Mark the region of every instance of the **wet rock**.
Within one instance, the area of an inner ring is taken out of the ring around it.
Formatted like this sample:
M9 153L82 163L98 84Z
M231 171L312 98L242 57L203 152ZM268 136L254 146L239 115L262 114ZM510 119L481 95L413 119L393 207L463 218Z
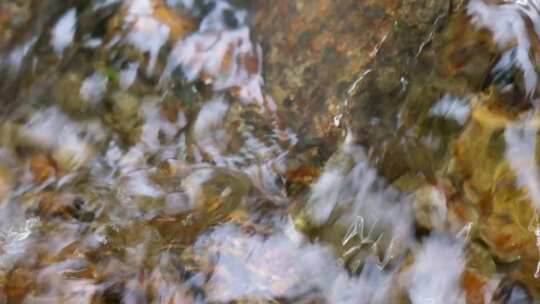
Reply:
M519 189L515 189L515 177L507 163L504 157L506 154L505 147L496 144L497 138L510 122L514 119L512 115L489 106L489 100L477 100L474 104L471 114L472 118L455 144L455 165L451 170L452 174L458 174L462 177L465 199L475 205L480 214L479 223L479 234L483 241L487 243L498 259L507 262L511 262L521 259L526 252L534 255L535 240L529 231L527 227L532 219L533 212L530 205L525 202L516 205L515 200L521 200L525 199Z
M466 250L467 260L466 267L468 271L473 271L479 276L489 279L496 273L496 265L492 258L490 250L484 246L477 243L472 243Z
M416 191L413 206L416 222L419 227L430 230L442 231L447 217L447 212L446 199L443 192L433 186L424 186Z
M50 193L42 193L38 198L39 202L35 211L36 215L45 218L75 219L84 222L88 222L93 220L94 216L93 212L88 209L83 198L72 195L59 193Z
M429 166L419 161L410 161L398 168L401 172L420 171L428 180L432 180L436 174L450 159L450 144L461 131L461 127L468 115L457 116L469 107L468 95L482 89L483 82L491 67L492 59L496 54L494 46L484 32L470 30L471 25L465 11L460 7L453 11L443 10L435 18L431 33L425 34L423 40L406 40L408 38L398 38L394 43L399 44L400 39L405 39L401 44L416 54L408 62L411 71L402 72L402 88L391 95L394 100L400 100L398 116L392 117L392 111L384 108L376 112L367 112L367 114L381 117L382 122L387 121L391 124L382 124L388 129L396 128L408 135L398 135L398 140L404 137L409 139L411 146L398 146L390 151L391 155L423 155L420 159L429 159ZM357 94L371 96L359 99L363 107L357 107L360 114L367 104L377 94L370 89L372 81L369 74L365 80L364 89ZM370 134L368 126L359 129L368 134L366 138L379 138L368 142L389 142L393 132L387 133L382 132ZM395 56L382 62L395 62L406 56ZM445 103L448 108L443 117L437 114ZM383 170L387 167L392 167L391 163L387 164L384 160L379 167ZM383 47L381 54L393 53ZM410 31L405 24L404 31ZM390 96L382 95L384 100Z
M22 303L27 294L28 290L32 289L35 285L35 278L32 274L32 270L25 268L18 268L8 273L6 284L6 298L8 302Z
M415 26L428 31L433 30L433 26L437 26L437 22L440 22L440 18L443 18L448 12L453 1L424 0L422 1L407 0L400 3L400 13L404 15L403 19Z
M484 220L479 228L479 232L481 237L493 251L493 252L497 258L504 262L514 262L524 258L525 254L537 255L536 248L536 239L532 236L528 230L521 227L516 223L502 216L493 216Z
M283 175L286 179L287 185L286 184L288 196L295 196L308 188L308 186L312 184L320 174L320 170L318 167L311 165L301 165L297 167L291 166L287 170Z
M490 291L486 291L488 282L486 278L477 274L475 271L465 270L462 275L461 282L465 297L467 303L484 303L485 295Z
M504 153L504 150L496 149L501 147L492 145L493 137L500 134L496 132L503 130L506 124L512 117L502 112L495 110L490 110L486 104L478 103L472 110L472 118L471 123L467 125L457 142L455 151L456 159L456 165L462 168L462 174L467 175L471 175L471 187L478 193L485 193L491 185L495 174L496 167ZM483 170L472 170L473 161L476 168L481 167Z
M468 304L469 303L485 303L485 300L490 298L495 288L493 285L499 283L496 274L496 265L492 258L489 250L484 246L477 243L472 243L465 249L466 259L466 263L464 271L461 278L461 284Z
M79 74L75 73L66 73L57 83L57 84L53 90L53 93L58 103L63 109L67 111L76 113L85 111L85 110L88 105L85 100L81 98L80 93L80 88L82 84L83 80Z
M185 190L190 202L190 205L202 210L206 213L213 213L217 215L224 215L230 212L243 203L251 189L251 183L247 177L243 173L226 170L222 170L200 169L193 172L182 181L182 186Z
M369 61L373 58L379 44L390 31L392 26L391 9L371 3L367 4L348 1L340 4L330 1L323 1L291 3L283 0L272 4L262 4L258 9L259 14L255 17L255 30L264 47L265 73L268 92L278 104L280 112L292 111L295 117L295 122L291 127L302 136L321 137L320 135L336 132L334 118L344 111L343 103L345 98L344 91L367 70ZM279 23L271 22L278 17L286 17ZM364 28L376 28L379 30L366 32Z
M0 201L2 201L6 198L7 198L9 194L13 188L13 178L11 172L6 166L2 165L0 165Z
M449 169L449 173L457 187L461 189L463 198L469 206L473 207L477 215L471 236L480 240L486 245L492 260L499 264L508 265L504 273L519 280L534 293L537 289L533 280L538 259L537 239L534 233L536 228L536 208L538 200L533 176L528 168L537 168L536 149L530 144L535 142L537 126L535 116L525 115L525 118L501 105L497 95L479 95L472 99L471 116L455 143L454 154ZM483 260L490 260L486 255Z
M31 156L29 162L29 167L33 174L35 181L39 183L43 182L50 178L54 177L56 174L56 165L52 159L46 155L42 154L36 154Z
M120 135L124 143L130 145L138 142L141 130L142 117L139 111L140 105L141 103L136 96L133 95L126 92L120 91L113 93L109 102L111 111L105 114L105 122L110 125L112 129Z
M370 155L377 164L377 168L391 181L410 171L420 172L431 178L440 165L399 158L404 155L426 154L429 158L430 151L417 139L411 136L409 144L402 144L402 135L396 135L399 108L412 99L416 103L410 108L419 108L420 101L408 93L410 84L418 81L417 86L424 86L427 82L422 75L430 78L430 83L434 82L432 72L434 64L437 60L433 54L423 55L430 51L439 31L445 30L450 7L449 1L423 1L419 3L399 3L392 1L383 4L374 2L352 3L337 3L322 0L311 3L294 3L278 2L271 5L260 4L259 12L255 19L255 30L264 47L265 72L268 92L277 101L279 113L286 117L294 117L295 121L290 127L302 137L323 137L327 146L336 146L345 133L339 128L345 126L351 130L357 142L374 150ZM445 88L433 88L429 94L425 88L416 96L423 100L434 99ZM274 24L272 16L287 16L282 22ZM378 29L366 33L365 28ZM444 83L442 75L437 83ZM337 119L344 114L343 121Z
M80 168L89 162L93 155L93 151L91 147L75 143L74 144L68 145L63 146L57 149L53 152L52 157L55 160L59 167L66 171L74 171Z

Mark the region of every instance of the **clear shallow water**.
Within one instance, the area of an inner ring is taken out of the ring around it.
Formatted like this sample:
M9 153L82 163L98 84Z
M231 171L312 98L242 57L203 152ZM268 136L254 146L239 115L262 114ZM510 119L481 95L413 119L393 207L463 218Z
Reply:
M537 114L539 11L535 1L274 1L48 1L0 2L1 41L0 212L0 303L532 303L538 299L539 226L537 209L540 203L536 141L539 127Z

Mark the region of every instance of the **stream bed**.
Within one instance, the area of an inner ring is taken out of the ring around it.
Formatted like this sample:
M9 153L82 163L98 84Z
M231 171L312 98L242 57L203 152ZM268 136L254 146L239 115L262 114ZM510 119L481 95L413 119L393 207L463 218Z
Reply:
M539 139L540 2L533 0L0 0L0 304L201 303L388 303L435 304L540 303L540 150Z

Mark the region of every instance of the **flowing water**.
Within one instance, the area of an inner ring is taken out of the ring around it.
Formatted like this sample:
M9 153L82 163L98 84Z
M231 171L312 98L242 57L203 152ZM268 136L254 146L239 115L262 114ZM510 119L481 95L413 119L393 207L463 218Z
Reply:
M540 2L534 0L101 0L0 0L0 303L414 303L540 303L540 160L539 137Z

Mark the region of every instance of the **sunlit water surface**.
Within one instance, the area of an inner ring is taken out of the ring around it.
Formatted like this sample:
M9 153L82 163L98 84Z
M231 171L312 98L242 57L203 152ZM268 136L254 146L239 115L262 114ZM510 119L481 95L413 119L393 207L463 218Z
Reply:
M0 303L532 303L540 300L540 220L536 209L540 207L538 81L540 57L540 3L534 0L404 1L299 1L153 0L23 1L0 1L0 98L2 102L0 136Z

